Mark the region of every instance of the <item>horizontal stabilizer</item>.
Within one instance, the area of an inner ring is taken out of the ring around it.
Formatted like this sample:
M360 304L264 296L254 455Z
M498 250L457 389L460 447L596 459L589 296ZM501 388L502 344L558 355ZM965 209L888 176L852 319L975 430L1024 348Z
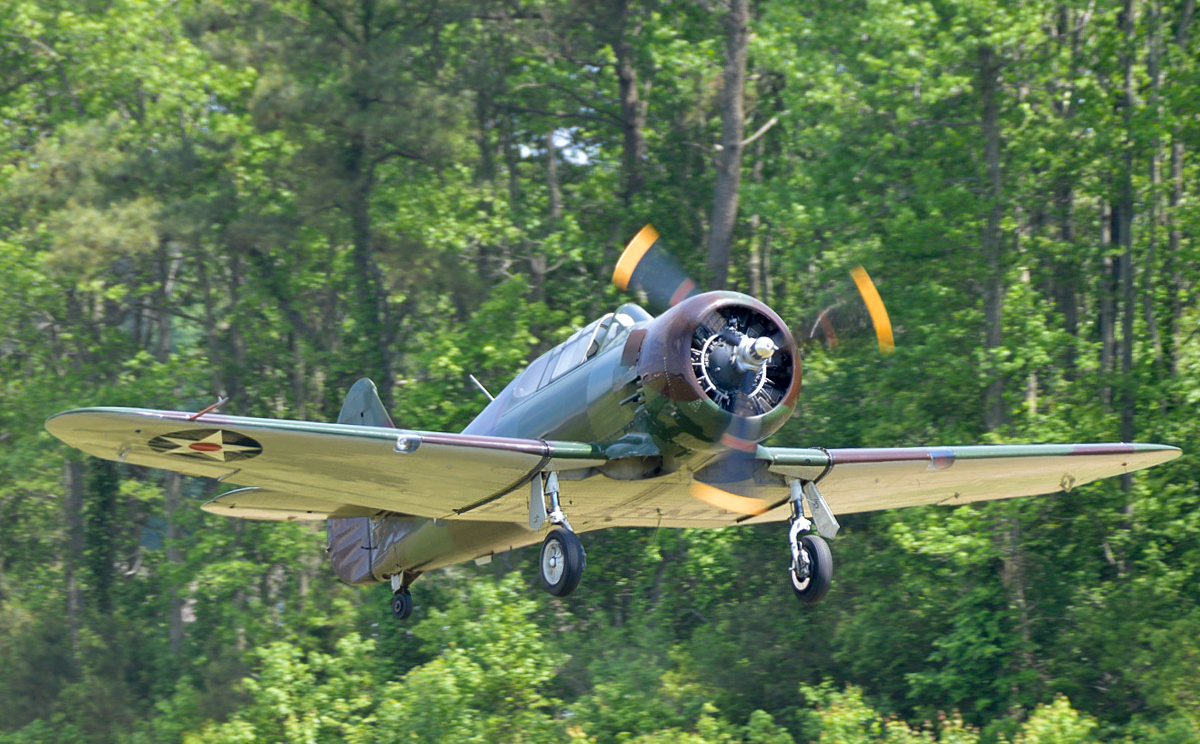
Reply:
M204 504L201 509L214 514L251 519L282 521L317 521L329 518L360 517L372 517L381 510L348 504L333 498L324 498L298 495L258 488L245 488L223 494Z

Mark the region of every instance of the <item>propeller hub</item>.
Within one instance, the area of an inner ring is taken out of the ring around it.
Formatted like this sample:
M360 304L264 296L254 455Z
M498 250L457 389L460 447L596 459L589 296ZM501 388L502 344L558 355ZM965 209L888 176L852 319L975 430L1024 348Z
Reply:
M737 347L736 356L736 366L743 372L757 371L767 363L778 349L777 345L770 337L762 336L755 338L743 335Z

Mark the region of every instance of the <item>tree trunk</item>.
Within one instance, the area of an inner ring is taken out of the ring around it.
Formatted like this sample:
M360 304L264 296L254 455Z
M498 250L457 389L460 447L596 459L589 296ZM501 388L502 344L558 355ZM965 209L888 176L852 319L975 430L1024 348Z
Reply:
M1165 361L1163 345L1154 298L1155 286L1159 276L1160 228L1163 220L1162 197L1162 143L1159 133L1159 126L1155 126L1148 142L1147 164L1149 173L1149 190L1146 205L1145 231L1147 248L1142 267L1139 289L1142 316L1148 337L1154 349L1156 366L1161 370ZM1146 67L1150 82L1149 107L1156 122L1163 122L1166 113L1162 101L1163 72L1162 67L1162 15L1158 0L1149 3Z
M1032 631L1036 618L1028 598L1027 588L1029 584L1026 555L1023 549L1022 533L1019 515L1021 506L1014 501L1006 504L995 533L1002 559L1001 572L1001 581L1007 593L1010 606L1017 613L1014 619L1020 638L1020 646L1012 663L1017 669L1033 671L1042 682L1046 681L1035 654L1036 645Z
M1112 206L1102 202L1100 209L1100 244L1103 254L1100 281L1099 316L1100 352L1100 371L1102 378L1106 380L1100 391L1101 400L1106 409L1111 409L1113 399L1111 381L1111 375L1115 368L1116 351L1117 299L1118 288L1117 279L1117 267L1111 255L1111 249L1114 243L1116 218Z
M561 195L557 166L557 148L554 140L555 132L551 131L545 137L545 156L546 160L545 171L548 199L548 216L549 224L552 229L556 228L562 216Z
M1163 272L1167 286L1167 299L1168 315L1164 332L1166 348L1165 353L1169 375L1174 376L1178 369L1177 334L1183 314L1183 280L1179 265L1182 237L1180 211L1184 197L1183 164L1185 151L1183 141L1184 134L1181 126L1177 125L1173 129L1170 156L1170 185L1169 202L1166 219L1167 223L1168 243ZM1189 55L1188 44L1190 24L1194 14L1194 0L1185 0L1180 11L1174 40L1180 56L1185 57Z
M493 127L492 120L493 111L491 97L484 91L476 90L474 97L475 105L474 110L476 118L476 142L480 155L480 159L477 174L479 180L489 183L494 182L496 170L491 131Z
M1134 75L1134 46L1136 42L1136 21L1134 0L1126 0L1120 19L1125 45L1122 56L1123 82L1120 100L1125 139L1121 161L1115 217L1116 239L1121 249L1118 271L1121 301L1121 378L1119 415L1120 419L1119 432L1122 441L1133 441L1137 390L1133 369L1134 321L1137 310L1134 277L1132 227L1134 216L1134 196L1133 173L1135 159L1132 126L1133 101L1136 94ZM1132 487L1132 475L1124 474L1121 478L1122 488L1128 493ZM1127 500L1125 511L1127 516L1131 515L1133 507L1132 500Z
M1164 333L1166 347L1165 352L1168 374L1174 376L1178 370L1177 335L1183 311L1182 277L1178 262L1182 244L1182 232L1179 214L1184 194L1183 171L1184 149L1181 131L1177 128L1173 135L1175 139L1171 146L1170 159L1170 191L1167 218L1167 232L1168 236L1167 253L1164 262L1164 274L1167 284L1168 320Z
M183 259L180 249L168 240L162 240L159 246L159 259L160 277L155 299L156 326L154 356L159 362L165 362L169 357L172 344L172 311L171 304L177 276Z
M613 3L611 47L615 56L621 114L622 146L622 176L619 197L627 207L636 193L640 191L644 183L643 164L646 157L646 144L644 134L646 106L639 96L637 71L634 62L634 50L631 38L639 29L628 29L630 13L627 0L619 0Z
M99 616L106 618L111 617L117 573L116 567L123 516L120 512L120 479L117 462L90 458L87 464L86 489L84 508L86 515L83 526L83 539L84 555L89 577L89 597Z
M745 117L744 112L744 94L748 52L749 20L748 0L730 0L728 11L723 18L726 36L725 52L724 83L721 100L722 124L714 190L714 200L709 237L707 266L711 289L724 289L727 282L734 229L737 218Z
M181 535L178 523L178 515L181 503L181 490L182 478L177 472L167 472L164 481L165 516L166 522L166 558L169 563L177 567L183 564L183 553L180 546ZM183 609L184 605L179 586L173 581L169 584L168 595L168 648L170 655L177 658L182 649L183 633Z
M761 217L757 212L749 217L750 239L749 280L750 288L750 294L766 301L763 291L762 257L764 252L764 246L769 240L769 236L764 235ZM756 184L761 184L763 179L763 172L765 140L761 137L755 144L755 155L751 173L751 181Z
M389 408L393 407L393 372L390 323L384 279L374 255L369 207L373 188L373 175L366 161L366 144L361 134L352 137L346 165L350 191L347 210L350 220L354 275L353 281L357 326L356 331L363 349L365 365L377 384L381 398Z
M82 611L82 601L79 580L79 572L84 560L83 501L84 487L84 468L82 462L74 456L69 456L64 463L63 475L64 487L63 516L66 527L66 538L64 568L64 577L67 590L67 619L73 652L79 652L78 636L81 625Z
M1006 417L1003 397L1004 380L996 357L1003 346L1003 317L1004 283L1002 260L1003 175L1001 157L1001 133L999 107L997 100L1001 63L994 49L987 44L978 49L978 87L981 98L982 117L981 124L984 143L988 190L988 210L981 242L985 271L983 292L985 323L985 346L989 359L988 380L985 388L984 411L985 426L988 431L995 431L1004 424Z
M1063 319L1064 329L1074 340L1079 334L1079 303L1077 279L1080 273L1077 261L1064 257L1058 263L1058 267L1053 278L1055 302ZM1058 237L1065 245L1071 245L1075 238L1073 218L1073 204L1074 194L1070 185L1064 184L1055 192L1056 208L1058 219ZM1076 350L1075 343L1067 344L1063 354L1064 377L1069 381L1075 379L1077 367Z

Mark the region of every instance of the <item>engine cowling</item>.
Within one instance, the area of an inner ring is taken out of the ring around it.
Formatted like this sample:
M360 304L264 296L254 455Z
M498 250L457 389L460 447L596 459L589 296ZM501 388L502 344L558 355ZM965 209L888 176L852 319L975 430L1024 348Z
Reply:
M711 292L689 297L661 315L649 326L637 360L651 435L663 446L696 452L713 452L728 447L752 451L757 443L778 430L794 412L801 385L801 364L796 344L784 321L762 302L737 292Z

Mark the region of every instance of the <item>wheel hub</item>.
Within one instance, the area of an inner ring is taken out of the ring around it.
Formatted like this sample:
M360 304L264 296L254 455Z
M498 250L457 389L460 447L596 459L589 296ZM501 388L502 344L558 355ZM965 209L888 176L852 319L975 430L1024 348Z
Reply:
M564 568L564 557L561 545L554 541L549 544L544 552L542 563L543 574L546 580L550 583L556 583L561 579Z

